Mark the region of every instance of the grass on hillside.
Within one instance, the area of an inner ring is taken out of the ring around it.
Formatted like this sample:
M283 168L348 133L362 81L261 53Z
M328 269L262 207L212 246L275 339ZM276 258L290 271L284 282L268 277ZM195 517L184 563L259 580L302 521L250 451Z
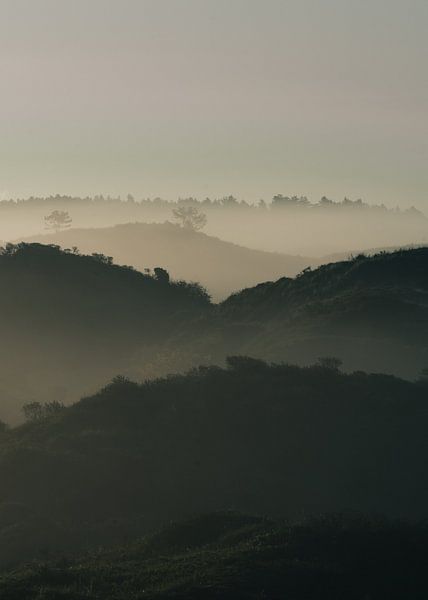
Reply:
M134 600L141 599L209 600L213 599L334 600L426 599L428 534L427 526L365 518L360 516L347 517L331 515L296 524L278 523L265 519L230 513L217 513L170 526L130 546L111 551L103 551L69 562L65 558L49 564L34 564L0 576L0 597L5 600Z

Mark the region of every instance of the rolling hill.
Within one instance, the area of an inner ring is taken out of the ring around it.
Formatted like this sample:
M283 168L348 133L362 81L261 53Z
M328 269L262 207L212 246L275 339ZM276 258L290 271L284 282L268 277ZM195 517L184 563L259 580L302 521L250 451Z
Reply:
M346 370L364 369L413 378L428 365L428 248L423 248L359 257L306 271L295 278L282 278L274 282L266 282L233 295L218 305L213 305L200 285L171 280L164 270L143 274L129 267L119 267L103 254L88 256L42 244L20 244L6 247L0 255L0 323L5 341L0 350L0 390L2 397L0 419L17 422L23 404L36 400L70 402L97 389L119 372L138 380L186 370L201 364L222 364L226 356L232 354L248 355L272 361L311 364L320 356L333 355L342 359Z
M306 368L284 365L271 365L244 357L229 357L227 369L212 367L141 384L118 378L98 393L56 413L34 415L24 426L0 432L0 564L5 566L36 557L54 557L130 540L172 519L182 519L198 513L232 509L250 513L295 519L307 515L335 512L355 512L421 519L427 516L426 462L428 458L426 380L416 384L385 375L369 375L361 372L348 375L322 365Z
M232 513L214 513L171 525L133 544L82 556L74 560L63 559L31 565L0 575L0 596L6 600L62 599L67 600L128 600L132 598L146 598L150 600L234 600L238 598L244 600L292 598L296 600L358 600L364 598L399 600L406 598L421 600L426 597L426 550L428 546L427 524L409 524L355 515L351 518L332 515L295 523L287 523Z
M104 255L84 256L71 252L63 252L59 248L40 244L7 245L0 255L0 324L3 340L0 350L0 388L2 399L0 418L16 421L23 403L35 400L71 401L90 391L95 390L118 372L127 372L135 354L141 362L145 353L169 337L176 327L182 328L212 306L207 295L198 285L169 281L167 274L160 270L152 276L142 274L130 268L116 266Z
M227 332L231 351L276 360L289 360L307 363L321 355L332 354L341 357L349 369L369 369L399 374L408 377L414 377L428 365L428 247L372 255L360 255L350 260L324 265L314 270L308 269L296 278L282 278L274 282L267 282L233 295L219 306L220 318L236 327L238 333L234 336Z
M319 264L319 260L308 258L250 249L202 233L184 229L167 221L163 224L149 223L130 223L107 228L89 229L72 229L55 234L34 236L24 241L48 244L56 244L63 248L78 247L81 252L86 253L100 252L113 257L116 263L130 265L141 271L158 266L167 269L174 278L198 282L206 288L216 301L224 298L233 292L256 284L267 279L277 278L285 275L294 276L309 265Z

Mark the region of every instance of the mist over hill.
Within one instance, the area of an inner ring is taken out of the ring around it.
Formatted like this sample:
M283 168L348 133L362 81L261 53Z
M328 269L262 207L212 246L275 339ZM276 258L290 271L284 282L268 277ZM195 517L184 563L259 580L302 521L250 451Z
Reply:
M217 362L225 356L225 351L277 361L285 360L308 365L320 356L336 356L343 360L346 370L362 369L390 373L413 378L428 365L428 248L419 248L369 256L361 255L345 261L324 265L313 270L307 269L295 278L282 278L274 282L266 282L232 295L218 306L202 323L199 336L192 332L171 340L170 357L174 356L173 349L179 343L184 364L191 367L194 350L205 362ZM167 361L168 351L165 346L163 359ZM189 359L186 364L186 348L189 352Z
M112 257L116 263L131 265L140 271L157 266L167 269L173 278L198 282L206 288L216 301L223 299L234 292L253 285L267 279L275 279L285 275L294 276L306 267L317 263L316 259L297 256L289 256L249 249L170 223L157 224L137 223L130 223L109 228L85 229L72 229L54 234L35 236L25 241L49 244L56 244L64 248L78 247L85 254L99 252Z
M310 364L320 356L336 356L343 360L345 370L364 369L415 378L428 364L427 247L367 257L363 256L305 271L296 278L283 278L244 290L215 306L200 285L171 280L165 269L143 274L129 267L119 267L103 254L87 256L53 246L37 244L19 244L5 248L0 256L0 280L3 292L0 298L0 325L8 342L0 350L0 389L3 396L0 419L15 422L21 417L21 405L33 401L58 401L68 403L95 390L116 374L121 373L139 380L187 370L200 364L222 364L228 354L245 354L269 360Z
M0 213L0 600L426 600L428 593L428 174L427 113L428 1L248 0L134 0L4 1L0 3L1 132Z
M176 327L183 327L211 305L205 291L196 284L170 281L167 273L160 270L151 276L137 272L131 268L115 266L105 255L83 256L71 251L65 252L56 247L37 244L19 244L5 247L0 254L0 325L5 341L0 350L0 388L2 396L1 419L17 421L23 403L38 400L70 401L98 387L119 372L127 372L135 354L158 344L168 337Z
M428 242L428 220L421 212L413 208L405 210L387 208L383 205L370 205L360 200L335 202L323 196L319 202L311 202L305 197L277 195L269 202L261 201L257 204L250 204L230 196L219 199L207 199L200 201L194 198L184 198L177 202L167 201L159 198L136 200L131 196L125 199L98 196L91 198L81 198L58 195L46 198L31 198L24 200L0 202L0 239L11 241L43 233L45 226L45 217L53 210L68 211L76 228L110 227L117 224L133 222L164 223L172 218L174 209L178 207L194 207L207 216L206 234L250 248L287 254L318 257L337 252L347 252L354 248L370 248L424 243Z

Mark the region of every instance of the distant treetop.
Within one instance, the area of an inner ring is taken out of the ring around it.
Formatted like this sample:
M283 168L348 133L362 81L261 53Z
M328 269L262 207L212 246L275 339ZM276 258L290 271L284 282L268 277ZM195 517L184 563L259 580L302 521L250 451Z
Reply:
M207 222L206 215L200 212L198 208L194 206L180 206L172 210L174 217L184 229L198 231L204 228Z
M48 215L44 217L45 223L45 228L57 232L71 227L72 219L67 211L54 210Z
M82 197L59 195L44 197L31 197L23 199L0 200L0 210L21 207L27 205L53 208L58 207L56 213L64 213L61 208L69 207L71 203L82 206L104 206L119 205L124 207L130 205L135 208L162 207L172 210L179 210L183 207L193 207L197 209L227 209L260 211L284 209L315 210L366 210L404 215L412 217L424 217L423 213L414 207L402 210L398 208L389 208L382 204L369 204L360 199L352 200L346 197L341 201L335 201L324 196L318 201L312 202L305 196L276 194L269 203L263 200L253 203L238 199L231 195L220 198L212 198L198 199L194 197L180 198L176 201L166 200L159 197L137 199L129 193L124 201L119 195L115 197L100 195Z

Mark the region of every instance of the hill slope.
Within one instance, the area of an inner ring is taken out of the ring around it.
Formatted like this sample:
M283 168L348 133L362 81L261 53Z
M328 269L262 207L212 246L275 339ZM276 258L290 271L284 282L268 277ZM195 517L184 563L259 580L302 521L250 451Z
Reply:
M223 299L233 292L271 278L277 278L285 275L294 276L310 264L320 264L315 259L260 251L247 248L209 236L203 233L186 230L170 223L159 224L153 223L131 223L108 228L92 229L73 229L56 234L36 236L27 241L60 245L64 248L76 246L84 253L100 252L114 257L116 263L133 265L138 270L160 266L168 270L174 278L200 282L213 296L215 300Z
M232 347L234 352L245 353L271 359L311 361L322 354L335 354L343 358L349 368L364 368L396 373L413 378L420 369L428 365L428 247L367 256L361 255L352 260L324 265L313 271L308 270L295 279L283 278L275 282L267 282L233 295L221 304L219 314L225 322L239 324L240 328Z
M210 307L209 299L203 290L195 285L169 281L164 277L149 277L129 268L115 266L104 256L82 256L50 246L21 244L16 246L9 246L0 253L0 326L5 343L0 347L0 387L2 398L1 419L15 418L22 403L36 399L45 400L62 400L65 393L72 399L98 387L117 373L128 368L133 355L161 342L178 326L182 327Z
M118 267L103 255L85 256L38 244L23 244L5 249L0 256L0 325L6 343L0 347L0 391L2 398L0 419L15 421L24 402L57 400L69 402L97 389L118 372L139 379L185 370L202 363L219 364L230 354L245 354L275 361L288 361L309 364L322 355L336 355L343 359L347 369L375 370L413 378L428 365L428 248L421 248L367 257L326 265L292 279L285 278L246 289L214 307L199 286L170 281L165 273L158 276L143 274L127 267Z
M289 525L231 513L221 513L201 517L163 529L159 533L126 547L82 557L75 561L64 560L46 564L32 565L9 574L0 575L0 596L6 600L34 600L42 598L73 600L126 600L145 597L149 600L211 600L215 598L226 600L244 600L292 598L296 600L358 600L365 598L399 600L406 598L421 600L426 597L426 551L428 547L428 533L426 525L410 525L358 517L348 518L332 516Z
M44 217L54 210L68 211L73 220L73 227L111 227L117 224L130 222L163 223L173 217L173 210L180 206L192 206L206 214L208 221L206 230L208 234L243 246L267 251L318 257L337 252L346 252L355 248L370 248L428 242L428 220L422 213L413 208L406 210L388 209L382 205L369 205L359 200L352 202L346 199L341 203L332 202L325 198L316 203L309 202L307 198L276 196L271 203L248 204L229 196L221 199L198 202L195 198L182 199L177 203L156 198L139 201L122 201L118 198L103 197L85 198L58 196L47 198L31 198L15 201L0 201L0 239L10 241L42 233L45 225Z
M153 528L156 524L202 512L232 508L247 512L291 517L334 511L357 511L415 518L427 517L426 462L428 458L426 383L416 384L386 376L357 373L350 375L319 367L270 366L250 359L230 357L227 370L214 367L139 385L122 380L111 384L97 394L45 418L0 434L0 565L48 553L53 555L128 539Z

